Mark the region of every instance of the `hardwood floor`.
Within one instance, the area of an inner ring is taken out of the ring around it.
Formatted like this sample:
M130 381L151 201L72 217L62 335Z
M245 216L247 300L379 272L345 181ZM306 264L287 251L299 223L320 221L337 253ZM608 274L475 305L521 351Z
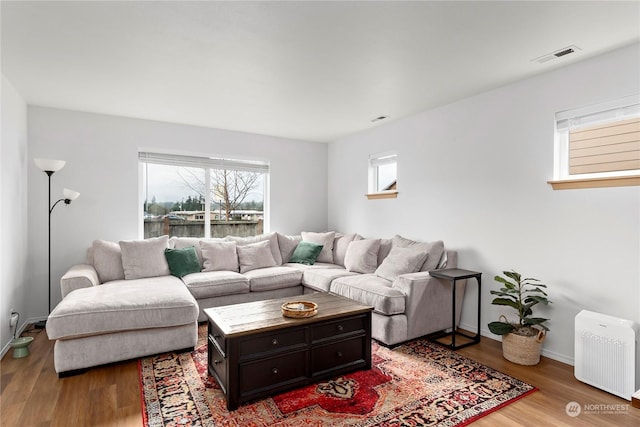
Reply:
M0 363L1 384L0 407L0 425L4 427L23 426L102 426L142 426L142 420L137 365L137 360L93 368L83 374L59 380L53 368L53 342L48 340L43 330L33 330L22 335L36 337L30 348L31 356L21 359L12 359L10 350ZM572 367L544 357L538 366L526 367L513 364L502 358L500 343L483 337L480 344L457 350L463 355L536 386L539 390L473 423L474 427L527 426L640 426L640 409L633 408L629 402L577 381L574 377ZM572 401L579 403L583 413L574 418L567 415L565 408ZM619 405L618 413L610 415L602 405Z

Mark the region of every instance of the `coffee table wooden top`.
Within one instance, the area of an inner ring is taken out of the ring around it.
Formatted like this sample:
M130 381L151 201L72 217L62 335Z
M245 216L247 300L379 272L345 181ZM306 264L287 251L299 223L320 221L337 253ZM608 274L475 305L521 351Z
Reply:
M238 304L217 307L205 309L204 313L212 320L226 337L250 334L292 326L318 322L334 318L339 318L349 315L364 313L372 310L371 306L364 305L344 297L328 293L311 294ZM312 317L304 318L290 318L282 316L281 305L291 301L308 301L315 302L318 306L318 314Z

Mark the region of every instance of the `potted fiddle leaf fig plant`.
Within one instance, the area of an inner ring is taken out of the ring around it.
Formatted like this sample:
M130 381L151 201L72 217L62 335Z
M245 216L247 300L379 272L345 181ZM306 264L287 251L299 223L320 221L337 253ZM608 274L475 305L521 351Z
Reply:
M499 320L488 324L489 330L493 333L502 336L503 355L507 360L524 365L534 365L539 362L542 343L549 328L544 323L550 319L539 317L533 317L533 307L538 304L549 305L548 294L543 290L548 286L533 278L523 278L521 274L515 271L502 271L505 277L495 276L494 280L504 285L498 290L490 290L491 294L496 296L492 302L493 305L512 307L518 314L518 321L510 321L502 314Z

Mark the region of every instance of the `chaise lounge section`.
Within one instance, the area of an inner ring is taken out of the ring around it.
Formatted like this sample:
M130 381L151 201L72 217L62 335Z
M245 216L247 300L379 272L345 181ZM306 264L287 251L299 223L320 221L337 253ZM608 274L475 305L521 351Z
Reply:
M137 241L111 242L96 240L88 252L87 263L71 267L61 280L62 300L49 316L46 329L49 338L56 341L54 352L55 370L61 375L93 366L164 352L192 348L197 343L197 324L207 319L202 310L211 307L284 297L294 297L317 292L332 292L372 306L372 338L390 346L451 327L451 284L429 276L429 270L457 266L456 251L445 250L443 242L417 242L398 236L388 239L364 238L356 234L302 232L298 237L272 233L249 237L228 236L222 239L202 239L165 236ZM193 260L175 267L170 266L165 251L193 255ZM298 248L304 245L321 248L315 260L298 259ZM458 321L466 284L462 280L456 289ZM191 270L184 271L184 264L192 264Z

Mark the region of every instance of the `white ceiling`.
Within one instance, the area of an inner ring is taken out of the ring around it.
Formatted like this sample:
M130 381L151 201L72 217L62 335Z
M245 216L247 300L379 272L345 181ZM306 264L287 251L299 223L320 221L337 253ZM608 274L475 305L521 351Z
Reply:
M29 104L258 133L311 141L332 140L590 57L640 40L640 2L574 2L381 2L160 2L59 2L1 1L2 72ZM531 60L573 44L582 49L573 54L542 64ZM390 118L376 123L370 121L381 114Z

